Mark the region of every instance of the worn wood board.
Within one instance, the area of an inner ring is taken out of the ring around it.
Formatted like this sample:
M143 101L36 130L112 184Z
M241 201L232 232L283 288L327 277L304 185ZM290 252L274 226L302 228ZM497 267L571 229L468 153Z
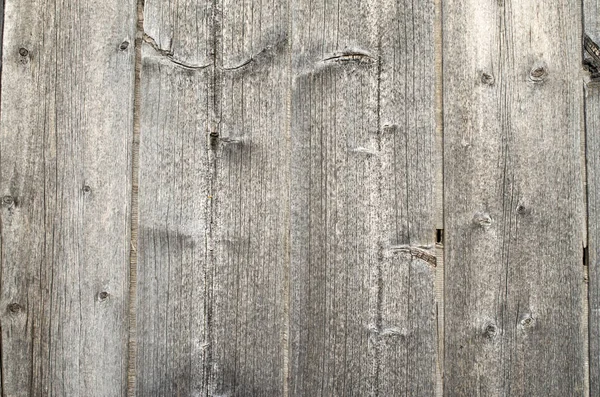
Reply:
M583 271L582 260L584 208L580 144L582 123L581 44L581 8L572 2L557 1L551 7L529 2L481 2L452 0L444 3L444 170L445 280L445 396L486 395L575 396L584 395L584 340L581 329L583 304Z
M109 0L104 2L81 1L76 4L6 1L4 12L0 133L0 186L3 206L0 211L1 267L2 394L7 396L80 395L112 396L124 395L126 386L128 322L128 283L130 175L134 74L135 2Z

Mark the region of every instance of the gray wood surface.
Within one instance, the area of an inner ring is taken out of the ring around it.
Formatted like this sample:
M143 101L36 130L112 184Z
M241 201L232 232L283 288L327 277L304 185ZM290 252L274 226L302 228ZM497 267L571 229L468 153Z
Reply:
M582 260L584 214L580 144L582 123L581 40L581 11L579 3L559 0L548 6L532 2L449 0L444 3L444 115L445 289L445 396L581 396L585 394L582 286L584 282Z
M135 20L135 2L110 0L99 2L85 1L49 4L35 0L5 2L0 131L0 232L2 396L118 396L125 394L127 361L127 334L130 178Z
M1 81L0 120L0 391L3 396L453 396L600 396L600 197L600 86L582 66L582 28L594 41L600 41L599 0L535 2L457 0L406 2L387 0L284 0L138 1L70 2L19 1L0 2Z
M600 198L597 194L600 190L600 161L598 149L600 144L599 138L600 126L600 121L598 113L600 109L600 86L588 85L586 89L586 123L587 141L588 209L589 219L588 217L589 233L588 238L589 290L589 359L590 381L590 396L600 396L600 271L599 267L600 255L600 232L599 228L600 216Z
M284 384L285 287L286 275L284 238L286 234L288 142L286 138L288 77L287 8L283 2L272 3L223 1L207 7L188 0L172 4L150 0L145 4L140 162L138 302L138 395L206 395L265 396L282 395Z
M362 1L345 0L337 2L296 1L292 8L293 56L291 178L291 312L290 395L381 395L435 395L436 330L434 281L435 273L434 175L435 119L434 17L432 1L407 4L388 1Z
M176 396L207 395L210 373L210 293L212 286L209 246L211 208L210 203L209 151L207 133L210 118L209 101L213 72L211 67L193 67L211 63L212 40L197 41L193 50L177 41L178 35L193 25L202 32L211 28L210 9L191 1L168 3L160 1L146 1L144 10L141 82L140 120L138 257L136 390L138 396Z
M589 80L590 76L586 74L585 99L586 155L587 179L588 227L588 255L589 287L588 295L589 299L589 356L590 396L600 396L600 227L600 171L600 84ZM592 40L598 43L600 39L600 19L597 14L600 10L600 3L596 0L585 0L583 3L584 31ZM585 58L590 58L590 54L584 54Z
M216 98L218 138L212 143L214 160L212 187L211 247L213 251L212 264L211 368L216 395L239 396L283 396L284 382L285 333L287 326L287 265L286 261L289 202L289 146L287 137L289 77L288 2L284 0L269 2L250 0L223 0L219 5L218 30L216 34L217 54Z

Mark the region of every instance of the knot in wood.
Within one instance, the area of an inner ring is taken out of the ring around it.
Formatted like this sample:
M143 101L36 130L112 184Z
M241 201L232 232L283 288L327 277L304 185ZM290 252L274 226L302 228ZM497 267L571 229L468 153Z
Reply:
M530 79L534 82L540 82L544 81L548 74L546 68L543 66L539 66L533 68L530 73Z
M481 82L486 85L488 85L490 86L494 84L494 78L493 76L489 74L484 72L481 76Z
M494 339L496 336L498 332L497 327L493 324L487 324L484 329L483 336L487 339Z
M520 322L521 327L526 328L532 328L535 324L535 319L530 315L528 315L524 317Z
M474 218L474 222L481 227L486 229L490 227L492 223L492 218L486 213L477 213Z

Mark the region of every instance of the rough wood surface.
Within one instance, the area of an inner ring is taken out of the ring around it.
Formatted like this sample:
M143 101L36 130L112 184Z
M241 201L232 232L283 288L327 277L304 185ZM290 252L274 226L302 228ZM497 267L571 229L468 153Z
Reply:
M550 7L534 2L451 0L444 2L444 74L445 296L445 396L584 396L584 355L581 328L583 304L582 230L584 211L581 181L580 136L582 126L581 39L581 10L577 2L558 0Z
M590 381L590 396L600 396L600 259L600 199L599 195L600 189L600 136L600 86L591 84L586 87L586 127L588 191L588 234L589 298L589 359Z
M211 354L215 393L230 396L283 396L284 379L285 333L287 324L286 301L286 260L287 214L289 210L289 154L287 134L287 101L289 82L288 1L224 0L219 5L221 16L217 39L218 50L216 86L218 138L213 140L214 165L211 195L212 199L211 247L213 251L212 262Z
M117 396L126 394L127 334L130 178L135 18L135 2L109 0L101 2L56 3L13 1L5 2L0 131L0 154L1 303L2 396Z
M433 1L404 4L387 1L362 1L345 0L337 2L295 1L292 10L292 33L293 79L291 145L291 299L290 395L381 395L435 395L436 330L434 292L435 259L434 242L434 205L435 79L433 35Z
M463 0L397 2L390 0L298 0L124 1L43 3L37 0L0 2L1 81L0 98L0 393L4 396L399 396L600 396L600 154L600 84L582 69L582 16L585 33L600 42L599 0L572 1L554 0L549 3Z
M287 8L284 3L237 2L227 1L204 5L189 1L168 4L149 0L145 6L145 45L143 54L140 168L140 224L138 304L138 395L190 395L270 396L282 394L284 381L285 277L285 243L288 177L285 168L289 162L286 137L288 76L287 37Z
M590 396L600 396L600 194L600 83L590 81L587 75L585 91L586 162L587 172L588 236L589 306L588 310L589 316L589 356ZM585 0L583 3L584 31L594 42L598 43L600 39L600 3L596 0ZM590 58L590 54L584 53L584 58Z
M139 178L139 194L137 316L137 394L141 396L207 395L210 372L210 306L211 272L208 246L210 229L210 205L208 128L210 116L208 110L213 70L209 67L194 69L192 64L210 62L212 47L210 40L198 43L191 61L184 56L190 51L172 39L153 37L145 30L142 49ZM156 26L164 35L186 29L188 24L195 24L201 32L210 28L210 20L201 17L213 11L191 1L176 3L146 1L143 25ZM186 15L190 18L175 18L175 26L162 23L161 17L170 13ZM169 48L158 47L166 40L174 48L180 48L171 55Z

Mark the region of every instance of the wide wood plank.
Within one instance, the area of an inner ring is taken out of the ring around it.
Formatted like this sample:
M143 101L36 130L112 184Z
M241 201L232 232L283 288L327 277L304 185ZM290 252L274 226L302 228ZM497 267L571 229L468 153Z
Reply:
M1 265L2 395L11 396L92 396L116 396L125 394L127 365L130 177L133 101L135 18L135 2L110 0L49 3L35 0L5 2L0 131L0 194L3 198L0 213Z
M288 78L287 9L285 3L236 2L225 1L207 5L189 1L171 4L149 1L145 7L145 43L143 55L140 167L140 219L138 295L138 395L193 395L270 396L283 394L286 316L285 284L286 280L285 245L288 177L285 168L289 161L286 135ZM166 14L175 16L173 20L164 19Z
M577 2L558 0L551 5L533 2L451 0L444 2L444 109L445 309L445 396L521 396L584 396L584 341L582 329L583 287L582 251L584 214L580 144L582 123L581 44L581 10Z
M434 87L433 2L407 3L343 0L318 3L297 0L292 9L292 44L293 78L291 147L291 318L290 395L435 395L436 334L434 286L435 268L434 180L435 108Z

